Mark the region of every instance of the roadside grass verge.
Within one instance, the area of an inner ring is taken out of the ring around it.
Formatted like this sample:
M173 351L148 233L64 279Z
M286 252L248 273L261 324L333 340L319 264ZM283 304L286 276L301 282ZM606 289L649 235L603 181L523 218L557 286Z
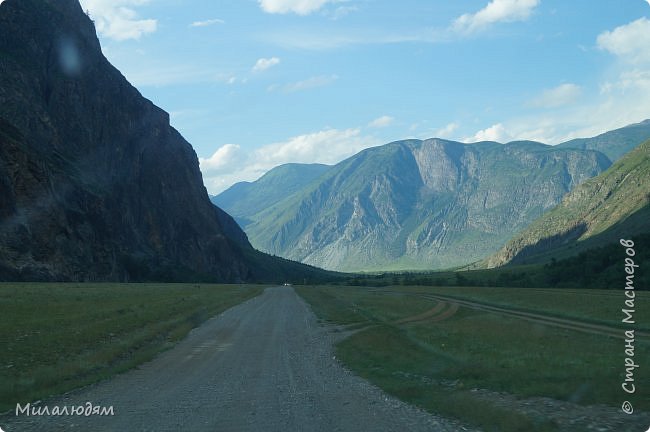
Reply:
M407 293L430 294L438 294L453 297L457 299L474 301L488 305L547 314L551 316L571 318L587 322L601 323L616 326L621 326L621 320L624 316L621 311L627 298L622 291L586 289L542 288L466 287L400 287L397 291ZM637 322L637 330L650 330L650 291L635 291L635 318ZM394 291L391 286L380 290Z
M4 347L0 362L0 413L16 407L16 403L25 403L58 394L102 380L146 362L181 339L193 328L215 315L262 292L263 286L188 284L91 284L1 283L0 288L0 346Z
M370 316L375 325L352 335L336 346L337 357L351 370L399 398L438 414L457 418L488 431L556 431L560 427L547 418L539 418L515 409L506 409L487 398L482 390L513 395L518 398L544 397L586 405L602 404L617 408L626 396L620 388L624 377L624 340L547 326L500 314L461 307L453 316L438 322L424 320L401 325L394 325L396 315L413 316L433 307L436 302L412 296L391 296L370 289L346 287L302 287L297 290L312 306L316 314L325 321L337 322L336 308L349 309L353 302L357 310L355 317ZM567 311L563 304L569 297L554 297L559 293L538 291L529 302L521 300L517 302L533 309L535 301L542 304L537 313ZM608 306L620 312L620 299L600 295L595 291L582 293L603 310ZM637 411L650 411L650 389L637 384L637 392L633 397ZM650 358L650 340L637 338L635 356L639 363ZM635 370L636 383L650 382L650 371L642 367ZM518 299L525 298L529 290L508 289L506 294ZM390 287L391 291L404 290L400 287ZM390 301L400 304L395 309Z

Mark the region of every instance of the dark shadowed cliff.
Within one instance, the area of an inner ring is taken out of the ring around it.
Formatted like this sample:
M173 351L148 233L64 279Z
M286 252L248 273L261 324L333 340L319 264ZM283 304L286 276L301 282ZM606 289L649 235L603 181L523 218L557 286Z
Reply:
M92 21L85 15L77 0L6 0L0 6L0 280L200 280L231 281L263 279L271 273L278 277L289 277L295 269L301 278L312 270L274 259L252 250L246 236L230 216L211 204L203 184L196 154L190 145L169 123L169 115L143 97L103 56Z

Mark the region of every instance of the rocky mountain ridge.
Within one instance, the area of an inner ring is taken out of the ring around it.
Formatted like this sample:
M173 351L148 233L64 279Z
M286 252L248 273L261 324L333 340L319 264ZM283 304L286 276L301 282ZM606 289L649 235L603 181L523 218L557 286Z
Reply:
M251 222L245 216L257 213L273 205L280 200L304 187L331 168L331 166L320 164L307 164L289 163L274 168L254 182L239 182L232 186L222 193L211 197L211 201L216 205L222 208L227 208L229 212L243 228Z
M627 126L603 133L591 138L581 138L575 139L559 144L557 148L567 148L591 150L596 150L601 152L607 156L613 163L650 137L650 118L640 122L628 125Z
M556 258L565 255L574 255L588 247L593 248L637 234L650 232L650 141L646 141L624 156L603 173L583 183L567 194L558 206L546 213L512 238L505 246L485 261L485 267L496 267L511 263L533 262L549 260L551 256Z
M253 245L264 251L325 268L345 271L449 268L476 261L494 252L516 232L556 205L565 194L579 183L600 173L611 164L601 152L576 149L562 149L533 142L515 142L504 145L493 142L468 144L436 139L426 141L412 140L401 141L366 150L332 167L314 181L275 204L254 214L243 215L251 222L245 228Z

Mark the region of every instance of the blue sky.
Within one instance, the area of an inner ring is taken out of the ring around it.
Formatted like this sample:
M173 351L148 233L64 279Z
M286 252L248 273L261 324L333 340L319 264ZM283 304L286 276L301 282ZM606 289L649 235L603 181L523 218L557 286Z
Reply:
M335 163L367 147L401 139L439 137L463 141L531 139L553 144L575 137L590 136L650 117L650 0L403 0L399 2L384 0L80 0L95 21L105 55L146 97L170 113L172 123L194 147L199 157L206 187L214 194L241 180L254 180L274 166L289 162Z

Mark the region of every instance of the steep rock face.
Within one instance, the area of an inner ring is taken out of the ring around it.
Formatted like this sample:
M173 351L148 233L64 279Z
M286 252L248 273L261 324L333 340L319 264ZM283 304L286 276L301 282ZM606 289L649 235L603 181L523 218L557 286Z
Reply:
M402 141L366 150L333 167L314 182L268 209L248 216L252 222L246 229L253 244L265 251L322 267L339 270L431 269L461 265L478 260L497 250L512 235L559 202L562 196L581 182L602 172L611 163L602 153L591 151L558 149L534 142L515 142L504 145L488 142L469 145L434 139L425 141L414 140Z
M251 248L246 236L229 216L211 204L203 184L196 155L190 145L171 127L166 113L141 96L103 56L93 25L76 0L6 0L0 6L0 180L0 279L75 280L189 279L194 278L229 281L249 279L253 271L240 252Z
M627 238L632 234L650 232L650 151L650 141L646 141L626 155L600 175L581 184L563 198L560 204L545 214L515 236L502 248L485 262L486 267L495 267L510 263L518 263L533 257L560 251L568 245L573 247L573 254L581 251L580 242L587 244L586 240L598 238L598 242L589 242L590 247L600 246L605 242L616 242L618 236L606 235L608 231Z

